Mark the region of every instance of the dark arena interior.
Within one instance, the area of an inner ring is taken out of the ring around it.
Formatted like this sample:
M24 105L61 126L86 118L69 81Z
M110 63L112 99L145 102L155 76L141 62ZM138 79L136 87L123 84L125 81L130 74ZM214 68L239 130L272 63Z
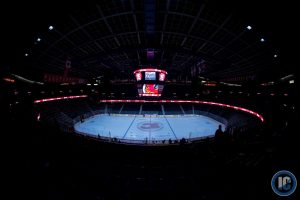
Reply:
M296 6L288 2L248 0L244 1L190 0L104 0L100 1L67 2L51 1L30 2L26 1L1 3L1 38L0 83L2 160L4 183L9 199L92 199L96 200L167 199L207 200L216 199L299 199L299 189L283 198L275 192L271 179L278 171L287 170L300 179L298 128L299 116L296 105L298 83L296 69L298 64ZM285 193L290 188L278 186Z

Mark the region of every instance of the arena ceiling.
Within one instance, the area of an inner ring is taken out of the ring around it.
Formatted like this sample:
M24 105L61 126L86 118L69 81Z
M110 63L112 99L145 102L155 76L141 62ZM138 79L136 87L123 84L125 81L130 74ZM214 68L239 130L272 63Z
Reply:
M231 80L237 77L254 77L258 80L271 80L294 72L293 52L290 50L294 44L292 31L295 17L292 11L292 5L285 6L275 2L246 1L240 2L229 1L169 0L105 0L97 2L75 3L43 2L31 5L22 2L17 6L11 4L2 7L3 12L1 17L4 22L3 50L6 51L4 65L8 66L15 73L23 74L37 78L44 72L62 74L65 66L66 59L71 57L72 67L70 75L85 78L92 78L105 74L115 78L127 79L133 77L132 73L135 69L151 64L167 70L172 78L191 76L191 70L196 67L197 75L211 78L215 80ZM147 50L155 50L155 58L151 61L145 56ZM282 29L287 30L282 35ZM54 29L49 30L50 24ZM251 26L251 31L246 27Z

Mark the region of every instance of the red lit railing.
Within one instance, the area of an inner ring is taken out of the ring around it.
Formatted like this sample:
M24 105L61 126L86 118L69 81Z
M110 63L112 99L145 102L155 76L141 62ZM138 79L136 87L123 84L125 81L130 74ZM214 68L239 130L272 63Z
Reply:
M67 96L61 97L49 98L37 100L34 101L34 103L41 103L43 102L54 101L68 99L84 98L88 97L86 96L88 95L79 95L77 96Z
M188 100L100 100L100 102L109 103L190 103L201 104L214 105L222 107L230 108L236 110L242 111L248 113L257 117L263 122L264 122L264 118L259 114L251 110L236 106L225 104L213 102L204 101Z
M164 70L156 69L148 68L144 68L146 69L139 69L134 71L134 75L135 73L144 72L157 72L166 74L168 73Z

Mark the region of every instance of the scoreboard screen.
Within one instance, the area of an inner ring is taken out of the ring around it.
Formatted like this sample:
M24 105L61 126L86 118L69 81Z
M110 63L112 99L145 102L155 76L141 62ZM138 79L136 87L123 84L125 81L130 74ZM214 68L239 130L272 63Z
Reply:
M147 81L148 83L152 82L161 81L159 82L164 82L166 81L166 77L167 73L165 70L158 69L154 69L148 68L146 69L139 69L134 71L134 73L136 81L142 81L140 82Z
M145 72L145 80L156 80L156 72Z
M159 93L158 86L157 84L144 84L142 90L144 94L157 94Z
M159 84L139 84L137 85L138 89L139 96L161 96L161 94L163 90L164 86Z

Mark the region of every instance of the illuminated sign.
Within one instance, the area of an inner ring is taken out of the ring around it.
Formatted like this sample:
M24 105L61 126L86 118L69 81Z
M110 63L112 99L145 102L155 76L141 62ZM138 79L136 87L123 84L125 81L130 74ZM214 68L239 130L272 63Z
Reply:
M139 94L140 97L147 96L155 97L159 97L162 95L160 94L152 94L143 93Z
M159 73L159 81L165 81L166 75L165 73Z
M76 83L80 84L88 82L84 79L79 78L75 77L68 77L60 75L54 74L45 73L44 76L44 82L57 83Z
M139 72L135 74L136 80L138 81L142 80L142 74L143 73Z
M139 69L134 71L134 74L140 72L156 72L168 74L167 73L165 70L156 69L146 68L144 69Z
M144 84L142 90L144 94L158 94L158 85L156 84Z
M145 72L145 80L156 80L156 72Z

